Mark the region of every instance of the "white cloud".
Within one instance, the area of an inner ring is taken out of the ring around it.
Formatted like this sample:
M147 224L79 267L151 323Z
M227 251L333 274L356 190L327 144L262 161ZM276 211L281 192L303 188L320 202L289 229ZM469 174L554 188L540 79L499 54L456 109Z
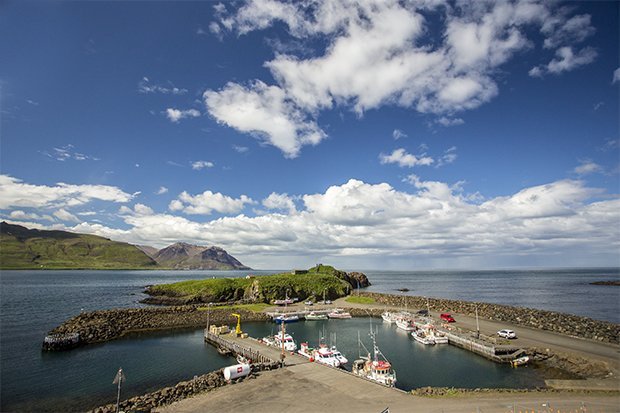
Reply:
M78 160L76 161L91 160L97 161L101 159L95 157L78 152L74 150L74 146L70 144L60 147L55 147L49 152L41 152L45 155L53 159L63 162L69 160Z
M265 63L277 83L269 86L256 79L247 87L231 82L219 91L206 91L204 96L209 113L220 122L245 133L258 134L266 142L279 148L289 157L297 156L303 145L319 143L325 136L316 121L320 111L338 106L349 108L361 117L365 111L388 105L396 105L442 116L438 123L447 126L461 123L463 119L451 117L456 112L475 108L493 99L499 92L495 79L502 72L498 68L519 53L533 48L533 40L527 39L532 27L539 28L545 37L546 48L561 47L555 59L547 65L537 66L529 72L533 76L572 70L593 60L596 52L588 46L573 54L572 46L583 41L593 33L589 15L570 15L571 11L552 2L482 2L453 4L441 1L411 3L394 0L375 0L343 2L323 0L309 2L262 0L251 0L238 8L221 5L215 8L217 34L231 32L241 35L282 23L292 37L304 41L317 37L326 42L326 47L316 54L279 48L272 60ZM429 28L430 22L443 25L437 30ZM266 119L276 119L272 126Z
M566 46L560 48L556 51L556 55L554 59L550 61L547 65L543 65L532 68L529 72L530 76L536 77L540 77L546 73L559 74L566 71L570 71L594 61L597 57L597 53L593 48L589 47L584 48L575 53L571 47Z
M574 168L574 172L579 175L586 175L594 173L601 173L604 169L599 165L589 160L582 160L578 166Z
M454 146L452 146L444 152L444 154L439 158L437 162L436 167L440 167L449 164L453 163L456 160L458 156L456 152L457 148Z
M22 210L14 210L10 212L9 216L11 219L22 220L41 220L54 221L54 218L49 215L41 215L34 213L28 213Z
M199 160L201 161L196 161L191 164L193 170L201 170L205 168L210 168L214 167L214 163L209 161Z
M198 110L194 109L182 110L171 108L166 108L166 117L174 123L178 123L182 119L187 118L198 117L202 115Z
M63 221L69 221L77 223L81 222L81 220L77 217L71 213L66 210L61 208L53 213L53 216Z
M620 67L613 72L612 80L612 84L616 84L615 83L620 81Z
M156 193L157 195L161 195L167 193L169 191L167 187L163 186L160 186Z
M401 138L405 138L409 136L402 131L398 129L394 129L392 135L395 140L397 140Z
M153 215L154 211L149 207L140 203L134 205L133 209L126 206L121 206L119 210L119 214L123 215L142 216L146 216Z
M464 124L464 120L460 118L454 118L442 116L442 117L438 118L435 122L442 125L443 126L447 127L459 125Z
M58 183L54 186L37 185L27 184L16 178L6 175L0 175L0 209L6 209L14 207L25 207L40 208L53 207L57 208L77 206L85 204L94 200L98 200L121 203L129 202L134 196L125 192L114 186L98 185L73 185L62 183Z
M425 166L430 165L434 162L433 158L423 155L419 157L409 153L403 148L399 148L394 150L391 154L387 155L382 153L379 157L381 164L389 164L393 163L397 164L401 167L412 167L416 166L421 165Z
M234 145L232 147L236 152L241 153L245 153L249 151L249 148L244 146Z
M370 269L374 265L390 265L394 268L407 268L411 264L430 267L440 262L443 267L457 267L465 260L475 267L504 266L519 262L526 266L538 257L550 266L571 265L587 262L607 265L617 262L617 252L620 245L620 200L616 197L611 198L599 189L587 187L581 180L565 180L524 188L516 193L484 199L480 194L463 195L462 183L451 184L435 181L426 181L415 175L406 178L414 191L398 190L386 183L371 184L352 179L341 185L330 186L324 193L306 194L300 197L303 204L294 214L283 214L278 211L254 217L239 215L198 222L170 214L156 214L145 207L142 214L136 212L142 208L127 209L121 216L129 229L116 229L93 223L82 223L66 229L105 236L117 240L160 247L182 240L199 244L219 245L251 267L263 262L263 267L311 265L319 260L341 266L345 263L359 269L363 261ZM275 194L267 204L286 206L286 194ZM192 205L179 197L177 206L169 210L178 211ZM217 198L217 194L207 193L206 198ZM197 197L187 196L198 204Z
M187 214L196 214L209 215L214 211L225 214L231 214L240 212L244 208L246 204L254 204L255 201L243 194L238 198L234 198L207 190L201 194L193 196L186 192L182 192L177 199L172 201L169 205L170 211L182 211Z
M223 123L240 131L257 135L262 141L278 148L288 157L295 158L303 145L316 145L327 136L315 122L305 120L305 116L286 96L284 90L276 86L269 86L260 81L255 81L247 87L234 83L229 83L219 91L205 91L204 96L205 103L209 112L219 123Z
M168 85L164 86L152 83L147 77L143 77L138 86L138 92L145 94L159 93L163 94L180 95L185 95L188 91L187 89L175 87L171 82L167 81Z
M270 210L285 210L292 214L296 213L296 207L293 198L286 193L282 194L272 192L269 196L262 201L262 205L266 208Z

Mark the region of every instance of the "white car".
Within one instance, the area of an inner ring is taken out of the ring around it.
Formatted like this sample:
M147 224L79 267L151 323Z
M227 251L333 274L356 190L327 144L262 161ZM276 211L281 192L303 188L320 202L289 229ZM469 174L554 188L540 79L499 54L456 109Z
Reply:
M497 332L498 336L508 339L513 339L517 338L516 333L512 330L506 329L504 329Z

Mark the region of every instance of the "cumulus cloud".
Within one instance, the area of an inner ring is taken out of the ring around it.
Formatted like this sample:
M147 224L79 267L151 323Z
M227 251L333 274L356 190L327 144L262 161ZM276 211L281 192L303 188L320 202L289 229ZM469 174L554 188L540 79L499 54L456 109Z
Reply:
M169 210L174 211L181 211L187 214L194 214L209 215L214 211L224 214L232 214L240 212L244 208L246 204L254 204L255 201L243 194L238 198L234 198L207 190L201 194L195 195L191 195L185 191L181 193L177 199L172 201L169 205Z
M201 114L198 110L194 109L182 110L172 108L168 108L165 113L167 118L174 123L178 123L181 119L197 117L201 116Z
M464 120L460 118L454 118L442 116L443 117L438 118L435 122L443 126L447 127L459 125L464 124Z
M287 98L284 90L276 86L269 86L260 81L255 81L247 87L234 83L229 83L219 91L205 91L204 96L205 103L210 114L220 123L225 124L242 132L250 133L255 135L264 142L279 148L288 157L293 158L298 156L300 150L303 145L316 145L327 136L315 122L307 120L305 115Z
M63 221L69 221L78 223L82 221L81 220L73 214L62 208L53 213L53 216Z
M416 166L421 165L425 166L430 165L434 162L434 159L428 156L424 155L417 156L409 153L403 148L399 148L394 150L391 154L380 154L379 157L381 164L389 164L393 163L398 165L401 167L412 167Z
M620 244L620 200L615 196L611 197L599 189L586 186L583 181L567 179L524 188L517 193L485 198L479 194L465 195L462 181L453 184L425 180L416 175L409 175L406 179L411 185L410 190L399 190L386 183L368 183L355 179L327 188L324 192L301 195L295 213L284 214L280 211L292 210L292 196L274 193L263 200L262 205L274 211L258 216L235 215L199 222L172 213L190 208L234 213L249 202L247 197L233 198L208 191L198 195L181 194L171 205L169 213L155 213L147 206L139 204L121 209L120 215L128 229L111 228L100 224L84 222L63 228L73 231L96 234L117 240L162 247L178 240L185 240L199 244L220 245L249 265L264 261L266 267L286 264L292 266L300 259L309 265L320 259L335 263L348 262L346 258L371 259L373 263L411 259L426 264L437 258L446 266L457 266L464 258L483 266L491 260L501 264L524 255L542 257L551 265L577 265L583 259L601 259L605 262L615 262Z
M201 170L205 168L210 168L214 167L215 164L214 163L209 161L205 161L201 160L202 161L196 161L191 164L193 170Z
M97 185L72 185L64 183L58 183L53 186L27 184L16 178L6 175L0 175L0 209L5 209L17 207L48 208L46 207L66 208L85 204L94 200L122 203L128 202L135 196L125 192L115 186Z
M16 220L39 220L54 221L54 218L49 215L41 215L34 213L29 213L22 210L14 210L10 212L9 217Z
M498 68L517 54L532 48L534 42L527 37L531 27L538 27L545 37L545 48L558 48L556 58L546 65L536 66L531 72L532 76L569 71L594 60L597 52L587 47L573 53L572 47L588 38L594 31L588 14L571 16L569 10L551 2L524 1L459 3L458 7L442 1L412 3L388 0L338 2L327 0L308 2L264 0L250 0L240 7L215 7L217 34L225 32L241 35L282 23L293 39L305 41L316 37L328 45L318 53L298 52L280 48L273 59L264 64L277 82L272 86L256 80L246 86L231 82L219 91L207 90L204 95L208 112L218 121L242 132L255 134L290 157L297 156L302 146L319 142L326 136L316 123L320 111L339 106L352 109L359 117L366 111L389 105L411 108L421 113L439 115L438 123L447 126L461 123L463 119L452 117L454 113L475 108L493 99L499 92L495 79L500 72ZM263 121L270 116L277 121L274 126ZM443 25L437 30L430 30L429 23Z

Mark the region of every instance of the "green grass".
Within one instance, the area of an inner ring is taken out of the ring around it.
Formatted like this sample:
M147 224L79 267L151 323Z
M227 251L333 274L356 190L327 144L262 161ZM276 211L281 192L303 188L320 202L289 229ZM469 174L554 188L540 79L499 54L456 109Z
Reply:
M345 299L346 302L358 304L375 304L376 302L373 298L360 296L350 296Z
M268 303L274 300L284 298L287 293L289 297L296 297L301 300L322 298L324 290L326 298L333 299L344 296L351 287L348 283L334 275L318 272L294 275L290 273L284 273L265 276L257 276L251 279L241 278L224 278L186 281L169 284L151 286L148 292L152 295L162 295L207 303L232 301L244 299L250 299L256 302Z

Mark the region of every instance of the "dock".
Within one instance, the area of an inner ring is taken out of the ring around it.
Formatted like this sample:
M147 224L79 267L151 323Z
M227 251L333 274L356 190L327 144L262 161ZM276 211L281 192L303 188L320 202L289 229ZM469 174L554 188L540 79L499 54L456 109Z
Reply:
M471 336L471 334L460 333L442 328L437 329L448 337L448 343L472 352L498 363L511 363L516 359L526 354L526 351L522 348L510 345L496 345L487 341Z

